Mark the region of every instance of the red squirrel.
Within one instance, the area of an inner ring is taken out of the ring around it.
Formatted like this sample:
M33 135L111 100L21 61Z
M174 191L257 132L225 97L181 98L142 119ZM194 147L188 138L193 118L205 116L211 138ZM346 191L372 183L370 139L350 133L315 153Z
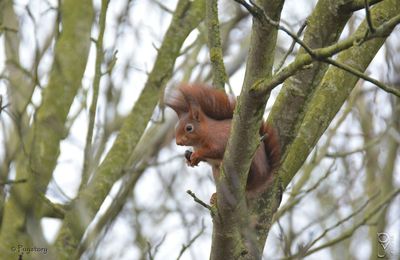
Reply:
M230 129L236 101L232 96L227 95L224 91L215 89L204 85L186 85L180 86L166 95L165 104L173 109L177 114L179 119L176 129L176 141L177 145L193 147L194 152L186 151L185 156L187 160L187 164L192 167L197 166L200 161L204 161L212 165L214 178L218 178L220 164L222 161L223 157L230 133ZM259 132L262 141L255 154L249 171L246 188L247 194L262 191L272 181L273 173L279 165L280 155L280 147L277 134L274 129L263 122Z

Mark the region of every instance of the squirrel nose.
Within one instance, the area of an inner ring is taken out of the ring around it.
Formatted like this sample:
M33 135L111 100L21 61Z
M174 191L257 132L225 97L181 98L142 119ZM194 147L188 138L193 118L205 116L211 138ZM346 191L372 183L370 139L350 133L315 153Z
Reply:
M185 136L179 136L181 137L177 137L176 140L176 144L180 146L187 146L188 144L188 138Z
M182 146L184 143L182 139L180 138L178 139L176 139L176 144L180 146Z

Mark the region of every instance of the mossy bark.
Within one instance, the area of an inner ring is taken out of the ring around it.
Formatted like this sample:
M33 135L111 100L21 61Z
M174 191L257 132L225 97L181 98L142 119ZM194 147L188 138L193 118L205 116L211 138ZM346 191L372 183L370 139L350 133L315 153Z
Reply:
M33 125L28 134L23 151L19 154L16 164L16 179L27 179L25 183L12 186L9 197L5 205L0 238L0 256L15 258L15 253L10 248L20 245L27 247L31 245L30 240L34 238L29 236L36 233L40 239L40 214L43 201L41 197L45 192L57 162L60 141L65 137L64 125L71 105L80 86L87 60L90 44L90 35L92 23L93 9L91 1L65 0L61 6L62 22L62 32L55 45L55 55L48 85L42 92L42 102L35 115ZM34 243L43 243L35 236Z
M283 178L283 184L286 187L306 159L308 155L315 145L343 104L346 100L359 78L336 67L330 67L324 76L322 81L315 91L311 99L307 105L307 109L303 119L300 123L298 132L296 137L288 148L288 150L283 159L283 163L279 172ZM354 46L338 55L337 61L347 64L361 71L365 71L368 66L384 42L386 38L377 38L368 41L359 46ZM397 15L400 10L400 5L399 1L392 0L390 1L384 1L376 5L371 11L372 19L375 25L380 25ZM365 35L367 28L365 20L357 30L356 34L361 35Z
M268 119L268 123L275 127L278 133L282 151L284 153L288 145L297 134L296 128L304 115L307 100L321 81L328 67L326 63L316 61L305 69L300 70L293 76L285 81L282 89L272 109ZM341 7L341 1L319 0L311 15L308 19L303 41L312 49L317 49L331 45L337 41L352 12ZM297 56L295 61L299 61L306 52L302 47Z
M232 132L226 150L219 180L217 180L217 214L214 218L213 237L211 253L211 259L261 259L262 250L257 239L253 234L249 218L244 189L246 184L247 176L253 154L259 142L259 136L258 132L268 97L270 93L262 89L258 91L250 90L254 83L260 80L271 76L274 57L270 54L275 52L277 28L271 24L267 25L253 17L251 40L244 82L241 94L238 100L232 124ZM264 10L266 14L274 20L279 21L283 4L281 0L273 1L259 1L258 5Z
M180 0L178 4L171 23L167 31L160 49L152 71L149 76L144 89L132 110L125 120L119 133L111 149L106 157L97 170L93 178L85 189L80 192L71 209L66 215L58 237L56 241L56 247L59 254L59 259L68 259L76 253L76 249L85 231L87 226L94 217L115 182L124 175L127 163L144 131L152 115L154 109L160 97L161 91L171 77L176 59L180 55L180 50L184 41L192 30L204 19L205 11L204 1L198 0L192 2L187 0Z
M219 214L214 219L213 245L211 259L229 255L232 259L241 258L259 258L264 246L274 213L279 206L282 192L298 170L346 99L359 78L348 73L313 60L321 54L326 56L343 51L337 60L350 65L363 72L384 42L384 37L366 41L360 46L354 46L354 41L344 41L338 45L334 45L352 13L358 6L350 5L345 1L328 1L320 0L309 21L310 25L306 32L304 41L309 47L319 49L313 58L302 49L293 63L275 76L270 77L269 68L257 63L266 57L261 54L256 57L252 56L258 48L256 37L259 37L258 43L262 43L264 48L268 48L270 39L263 38L262 34L257 35L253 24L252 42L247 66L244 86L234 115L232 136L229 141L221 174L217 184L218 203L217 208ZM258 142L257 133L263 112L263 101L267 100L269 89L286 80L285 85L272 111L268 123L278 128L284 153L281 166L273 185L259 197L253 200L244 201L244 187L251 158ZM398 3L394 1L385 1L376 6L373 11L374 24L380 25L398 12ZM357 37L361 39L365 34L366 26L362 24ZM256 232L249 232L249 223L255 226ZM313 64L306 69L299 65ZM268 10L276 10L269 5ZM330 48L320 49L328 45Z
M228 81L226 72L224 64L222 48L221 46L220 27L218 16L218 0L206 0L206 22L208 29L208 40L209 54L212 67L213 81L213 87L221 89L224 89L224 84Z

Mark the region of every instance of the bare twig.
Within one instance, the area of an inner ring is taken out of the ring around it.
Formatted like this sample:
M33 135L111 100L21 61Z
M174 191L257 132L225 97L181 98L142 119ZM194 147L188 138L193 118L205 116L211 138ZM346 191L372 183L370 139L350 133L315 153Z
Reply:
M273 218L273 222L277 221L287 212L292 208L300 203L306 196L306 195L311 193L312 191L317 189L321 183L329 177L332 172L332 169L335 163L336 162L333 162L326 171L326 173L311 187L306 190L297 192L296 193L295 195L300 195L296 197L292 199L291 199L282 206L280 208L275 214Z
M353 212L348 216L346 218L342 219L335 224L328 228L324 230L322 234L321 234L314 240L309 244L307 245L307 249L312 247L314 245L326 235L327 233L336 228L345 222L351 219L356 215L366 208L366 206L380 194L380 191L378 191L362 205L358 209Z
M400 89L398 89L388 86L385 84L375 79L348 65L334 60L330 58L327 58L322 60L332 65L348 72L354 75L367 81L372 83L383 90L389 93L393 94L398 97L400 97Z
M147 241L147 245L148 249L147 251L149 259L149 260L153 260L155 258L152 256L151 249L151 245L149 241Z
M4 96L0 95L0 115L2 111L6 108L10 105L9 103L4 105L3 104L3 97Z
M325 248L333 245L351 236L354 232L356 230L361 226L367 223L367 221L371 218L385 206L395 197L400 193L400 188L387 196L384 201L372 209L371 212L349 230L345 232L340 236L330 241L325 244L318 247L306 253L308 254L305 255L310 255L313 253Z
M400 21L400 15L398 15L385 22L376 28L374 33L371 33L366 36L362 34L356 34L346 39L326 47L316 49L312 50L313 56L309 54L305 54L300 57L293 62L277 73L271 78L257 81L252 87L252 89L265 88L266 91L270 91L277 86L282 83L288 78L295 74L298 70L310 64L316 60L323 61L327 58L351 47L355 45L359 45L368 40L375 39L373 38L387 37L393 29Z
M316 55L313 50L304 43L297 35L293 33L288 29L280 24L279 22L275 21L266 14L264 10L251 0L250 1L251 5L249 4L244 0L233 0L244 6L255 18L259 20L261 24L265 26L269 24L284 32L289 35L292 39L305 49L305 50L311 57L315 57Z
M153 257L155 257L156 256L158 251L159 251L159 249L161 246L165 241L167 235L165 233L162 238L154 247L153 253Z
M0 35L4 30L4 32L7 31L15 33L18 33L18 29L11 28L6 26L0 25Z
M348 238L360 227L364 225L395 197L400 194L400 189L397 189L384 198L379 204L372 208L366 216L355 224L352 228L344 232L339 236L331 240L326 243L311 250L307 252L303 252L293 255L288 258L283 259L296 259L301 256L304 257L312 254L325 248L330 247ZM368 203L378 195L375 194L358 209L346 218L340 221L326 230L315 240L308 246L313 245L324 235L331 230L355 215L364 209L367 203Z
M17 180L8 180L1 182L0 181L0 186L2 186L14 184L24 183L27 182L27 179L21 179Z
M49 199L42 193L38 193L39 197L43 200L45 206L43 210L43 216L47 217L63 219L65 215L65 212L71 208L70 204L65 204L55 203L53 202Z
M212 207L198 198L196 196L191 190L187 190L187 192L194 200L194 201L198 203L202 206L206 208L212 212Z
M158 5L161 10L165 11L170 14L173 14L173 10L172 10L165 5L159 1L155 0L152 1L157 5Z
M371 18L369 3L369 1L368 0L364 0L366 16L366 20L369 28L369 31L372 33L374 33L375 29L374 30L373 24Z
M280 25L279 22L273 20L265 13L263 9L258 6L254 2L250 0L251 5L244 0L234 0L242 5L257 19L264 25L269 24L274 26L279 30L283 31L287 34L305 50L309 54L311 59L305 62L302 66L312 63L314 60L323 61L347 71L376 85L382 89L399 97L400 97L400 90L390 87L344 64L339 63L329 58L332 55L350 47L355 44L359 45L372 38L383 37L400 22L400 14L394 17L375 30L372 26L372 20L367 23L371 23L369 28L371 33L366 33L363 37L355 36L352 42L347 42L349 39L331 46L320 49L313 50L302 41L299 37L283 26ZM295 68L291 68L282 73L279 73L271 80L267 90L272 90L272 88L278 85L293 74L300 67L299 63ZM264 81L261 81L255 84L256 87ZM367 19L371 20L370 14ZM281 75L284 78L280 79ZM366 5L369 6L367 1ZM336 50L332 50L333 47ZM369 13L369 8L367 12Z
M295 46L296 42L297 41L293 40L290 47L289 48L285 55L282 59L281 61L275 70L275 73L281 69L285 62L288 56L292 53ZM307 25L307 20L305 20L303 24L301 26L297 32L297 37L300 37L303 31Z
M351 1L348 1L348 3L345 3L344 6L345 7L347 11L352 12L358 11L359 10L365 8L365 0L355 0ZM384 0L366 0L368 1L368 5L371 6L383 1Z
M367 149L374 146L380 142L385 135L386 137L386 135L391 128L392 127L388 127L386 131L385 131L377 137L364 144L364 146L357 148L353 150L341 152L327 153L326 156L329 157L333 158L344 157L351 155L355 153L363 152Z
M177 260L179 260L185 251L200 237L203 233L205 229L204 223L202 221L202 226L200 230L188 243L189 244L183 245L182 244L182 248L177 258Z
M102 0L101 9L99 20L99 34L97 40L95 40L96 50L95 77L94 75L93 89L92 102L89 111L89 121L84 152L84 163L82 173L82 179L80 189L87 186L87 182L90 176L90 170L91 164L93 160L92 151L92 141L94 129L94 125L96 117L97 103L98 99L101 76L102 76L101 69L101 65L103 61L104 57L103 52L103 38L105 30L106 17L109 0Z
M147 252L149 260L151 260L155 259L157 253L161 245L165 242L166 236L166 234L165 234L160 241L154 246L153 253L152 251L152 247L150 241L146 241L147 247Z

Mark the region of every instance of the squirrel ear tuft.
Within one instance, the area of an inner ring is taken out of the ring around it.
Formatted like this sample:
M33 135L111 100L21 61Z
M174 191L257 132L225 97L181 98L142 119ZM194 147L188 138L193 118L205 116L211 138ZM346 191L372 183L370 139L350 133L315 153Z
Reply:
M200 122L203 120L203 115L201 110L200 107L195 105L196 106L191 105L190 108L190 112L191 116L195 121Z

